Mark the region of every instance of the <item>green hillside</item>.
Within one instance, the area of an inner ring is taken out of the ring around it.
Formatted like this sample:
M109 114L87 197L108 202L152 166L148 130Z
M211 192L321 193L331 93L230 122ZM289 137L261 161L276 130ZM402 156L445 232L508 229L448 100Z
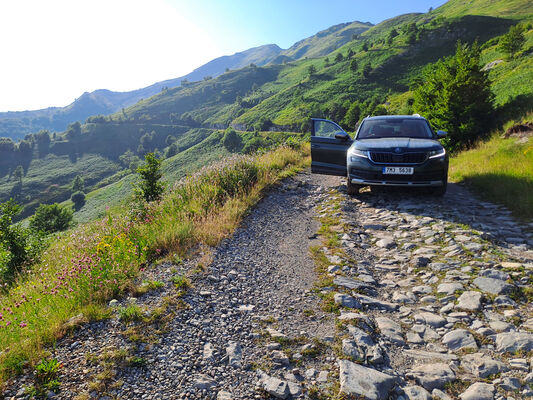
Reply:
M205 166L233 155L222 143L224 132L217 130L198 129L183 137L183 139L195 138L196 143L178 140L176 143L182 143L186 149L171 157L164 160L162 165L163 175L163 180L169 188L176 182ZM85 205L75 212L74 217L78 223L84 223L105 215L106 209L119 205L131 197L137 177L134 173L123 174L119 173L114 176L113 182L87 193ZM259 138L260 143L266 146L272 146L286 141L292 137L300 139L302 135L295 133L276 132L246 133L241 132L242 148L251 141ZM63 201L63 205L73 206L71 200Z

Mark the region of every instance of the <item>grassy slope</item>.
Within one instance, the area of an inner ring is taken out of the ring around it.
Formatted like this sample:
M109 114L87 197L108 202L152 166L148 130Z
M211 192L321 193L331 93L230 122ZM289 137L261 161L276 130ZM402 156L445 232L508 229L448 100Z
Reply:
M32 160L26 174L22 180L22 191L14 192L14 181L7 175L0 179L0 198L3 202L11 197L16 197L26 204L26 208L23 215L26 216L41 203L59 202L69 198L72 191L70 185L77 174L83 176L87 185L93 185L103 179L116 173L120 168L115 162L96 154L86 154L74 161L68 156L58 156L50 154L43 158Z
M533 142L532 138L528 143L518 143L516 138L503 139L496 133L491 139L475 148L461 153L451 159L450 170L450 180L465 183L487 200L502 204L511 210L516 217L527 220L533 218Z
M212 163L233 155L221 143L223 133L216 130L201 129L179 139L176 143L178 147L185 146L185 150L172 157L164 160L162 164L163 180L170 187L183 178ZM120 205L132 195L134 184L137 178L135 174L127 174L117 181L88 193L86 197L86 204L80 209L75 212L74 217L78 223L85 223L105 215L107 207L113 208ZM294 134L277 132L261 132L259 136L273 143L280 143ZM73 206L72 202L69 200L62 203L66 206ZM244 142L248 139L241 133Z
M503 108L502 113L503 120L520 118L533 108L533 78L533 58L527 55L533 48L533 29L525 32L526 41L523 53L513 60L508 60L498 47L497 43L493 43L489 42L482 54L482 61L485 65L493 61L499 60L504 61L489 71L489 78L492 83L492 88L495 95L495 105L500 108ZM533 16L528 20L533 22Z
M489 1L485 0L455 0L449 1L432 12L435 14L450 17L468 15L486 15L519 18L523 18L533 13L533 5L530 1L518 0L493 0Z
M211 131L211 135L207 138L187 149L168 159L164 160L162 168L164 173L163 181L172 184L189 173L200 168L229 154L225 148L220 144L220 135ZM98 189L87 194L86 203L81 209L75 212L75 219L80 223L84 223L105 215L106 208L115 207L131 196L133 192L133 185L136 179L135 174L129 174L116 182ZM63 205L71 206L72 202L68 200Z
M282 52L283 55L296 59L319 57L330 53L342 44L351 39L352 35L357 35L363 33L373 25L355 21L339 29L335 26L320 32L315 35L296 43L288 49Z
M407 90L411 81L426 64L453 53L458 39L469 42L477 38L483 43L506 32L517 19L522 19L531 7L525 0L514 1L511 7L505 2L472 1L472 13L467 13L460 0L448 2L445 7L426 14L406 14L383 22L367 30L356 39L328 54L329 64L325 62L326 57L310 58L282 65L268 66L253 70L249 68L225 74L217 80L198 83L184 89L163 93L126 111L135 115L145 112L162 115L172 109L177 113L188 112L198 122L225 125L232 123L250 126L265 117L281 126L299 125L312 114L312 103L327 105L337 102L363 100L375 95L382 97L390 93L401 94ZM411 45L406 44L406 35L401 34L402 27L411 22L415 23L426 32L419 41ZM344 56L351 50L359 65L359 71L354 74L349 67L351 60L345 59L340 62L333 62L338 52ZM365 63L370 63L374 70L367 79L361 77L360 71ZM396 28L400 34L390 45L384 41L392 28ZM312 77L308 77L308 69L312 64L318 72ZM369 51L361 51L363 41L371 45ZM244 101L239 103L236 96L242 97ZM520 65L525 71L530 65Z

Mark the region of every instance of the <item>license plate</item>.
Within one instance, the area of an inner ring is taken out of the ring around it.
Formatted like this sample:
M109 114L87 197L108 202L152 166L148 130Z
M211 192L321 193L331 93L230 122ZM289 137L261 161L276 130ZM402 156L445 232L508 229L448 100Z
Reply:
M383 167L382 172L383 174L404 175L411 175L415 172L413 167Z

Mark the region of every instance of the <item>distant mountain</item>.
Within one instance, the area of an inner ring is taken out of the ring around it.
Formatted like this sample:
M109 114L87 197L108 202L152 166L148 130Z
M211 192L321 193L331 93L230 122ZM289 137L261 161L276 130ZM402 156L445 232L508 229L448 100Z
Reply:
M71 104L65 107L52 107L40 110L13 112L0 112L0 137L9 137L15 140L22 139L27 133L34 133L43 129L59 132L65 130L69 124L75 121L84 122L89 116L100 115L108 115L130 106L142 99L146 99L160 92L165 88L173 88L181 85L181 81L186 80L190 82L199 81L209 77L214 78L222 74L227 70L239 69L249 65L263 66L270 63L279 64L308 57L317 57L327 54L350 41L354 35L361 34L373 25L369 23L353 22L333 26L310 37L296 43L288 49L284 50L274 44L263 45L230 55L217 58L203 65L184 76L156 83L147 87L127 92L115 92L103 89L84 93Z
M127 92L115 92L103 89L97 90L90 93L86 92L67 107L52 107L40 110L13 112L0 112L0 137L9 137L15 140L22 139L26 134L36 132L43 129L60 132L65 130L69 124L75 121L85 121L89 116L98 115L107 115L134 104L141 99L150 97L160 92L164 88L170 88L179 86L182 80L197 81L209 76L215 77L223 73L228 69L238 69L253 63L258 66L265 65L279 55L282 50L276 44L270 44L249 49L230 56L219 57L205 64L186 75L181 77L156 83L147 87Z

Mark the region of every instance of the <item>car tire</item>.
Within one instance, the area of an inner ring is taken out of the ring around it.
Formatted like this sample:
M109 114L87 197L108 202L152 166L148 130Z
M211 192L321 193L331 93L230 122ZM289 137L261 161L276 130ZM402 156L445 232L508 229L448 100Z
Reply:
M361 186L351 183L350 179L348 177L347 182L347 191L348 195L353 196L359 194L359 191Z

